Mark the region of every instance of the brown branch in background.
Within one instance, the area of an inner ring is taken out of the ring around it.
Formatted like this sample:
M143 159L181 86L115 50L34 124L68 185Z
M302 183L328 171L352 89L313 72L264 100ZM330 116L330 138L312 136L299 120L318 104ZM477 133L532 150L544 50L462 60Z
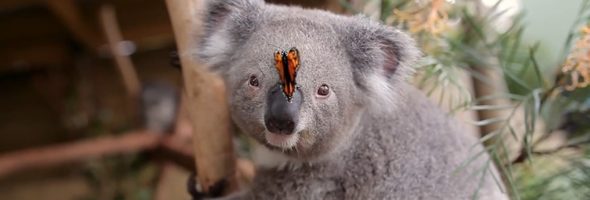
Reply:
M124 82L124 85L132 102L138 102L134 100L136 100L138 96L140 88L140 82L137 73L133 64L130 58L127 53L123 52L123 48L120 45L123 40L122 35L117 22L116 15L115 11L113 7L109 5L103 5L100 10L100 19L105 36L106 36L109 48Z
M197 10L203 6L202 1L196 0L190 1L166 0L168 11L172 24L182 68L185 91L187 98L187 107L193 129L193 143L198 176L197 179L202 187L203 192L208 193L213 185L223 180L229 184L224 186L225 194L237 190L236 172L236 159L233 149L231 125L223 81L213 74L206 71L194 57L188 56L191 49L196 48L197 38L201 24Z
M99 138L59 145L29 149L20 151L7 153L0 156L0 178L17 172L36 169L40 169L58 166L66 163L70 163L95 158L102 156L118 154L133 153L145 150L154 149L159 146L162 137L157 134L138 131L136 132L128 133L121 136Z
M179 170L178 167L168 162L159 162L159 170L157 180L154 187L153 192L151 196L153 200L158 200L181 199L191 199L190 194L186 192L186 182L187 176L186 172Z
M500 65L497 60L490 59L483 63L489 63L489 66L478 66L475 64L469 67L474 71L472 73L478 74L478 76L472 76L472 81L474 92L474 98L478 100L478 105L500 106L505 105L510 105L511 103L509 99L503 98L484 98L501 94L505 94L508 90L502 74L499 67ZM486 110L478 110L476 113L479 121L493 119L504 118L510 115L510 111L502 109L488 109ZM501 128L502 123L491 123L480 127L480 132L482 137L492 132ZM476 30L473 24L466 22L466 26L465 35L473 35ZM476 3L475 8L478 13L484 13L485 7L480 3ZM486 146L497 142L497 139L492 139L485 142ZM473 43L472 38L468 37L463 39L466 44ZM485 40L480 42L486 43ZM499 139L502 140L501 136Z
M193 150L190 145L186 145L185 141L181 141L182 137L171 137L162 141L160 146L155 153L157 158L162 158L178 165L185 169L190 171L194 171L195 167L195 163L194 159Z
M163 136L160 134L142 131L135 131L133 132L125 133L120 136L111 136L91 139L69 143L29 149L6 153L0 155L0 178L17 173L31 170L52 168L71 163L80 162L91 159L106 156L136 153L144 151L152 151L155 158L169 162L181 167L192 172L195 168L192 148L183 141L186 138L179 136ZM247 182L251 181L254 175L254 169L253 165L249 160L238 160L237 173L239 178Z

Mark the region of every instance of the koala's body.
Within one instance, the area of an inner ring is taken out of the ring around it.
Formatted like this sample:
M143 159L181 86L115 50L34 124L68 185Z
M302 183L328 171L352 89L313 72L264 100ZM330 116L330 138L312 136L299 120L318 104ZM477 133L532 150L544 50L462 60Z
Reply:
M209 2L204 12L205 28L197 53L212 69L223 76L227 88L232 119L239 128L258 142L254 157L259 166L252 188L226 198L237 199L470 199L475 195L480 199L507 199L500 180L494 181L493 176L499 177L497 171L487 155L480 156L464 168L457 168L483 149L476 138L468 133L450 116L442 111L417 89L404 80L413 72L412 65L420 54L411 38L399 31L361 17L346 17L319 10L311 10L294 7L270 5L258 0L219 0ZM297 88L291 102L281 91L281 85L274 58L275 51L298 48L300 64L296 78Z

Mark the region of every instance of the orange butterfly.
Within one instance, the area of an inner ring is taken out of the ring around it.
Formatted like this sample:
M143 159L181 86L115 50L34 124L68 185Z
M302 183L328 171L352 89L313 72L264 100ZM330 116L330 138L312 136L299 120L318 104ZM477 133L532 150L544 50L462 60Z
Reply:
M290 102L295 91L296 81L295 81L298 68L299 68L299 54L298 50L294 47L293 47L287 52L283 50L278 50L275 54L275 67L278 71L283 91L286 96L288 101Z

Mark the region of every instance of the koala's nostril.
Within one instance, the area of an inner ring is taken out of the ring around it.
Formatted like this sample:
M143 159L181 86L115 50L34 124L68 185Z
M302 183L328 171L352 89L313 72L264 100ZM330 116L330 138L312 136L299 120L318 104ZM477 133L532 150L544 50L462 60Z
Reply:
M265 121L266 126L268 130L269 131L274 133L283 134L292 134L294 130L295 126L295 123L291 120L282 119L278 119L274 118L275 119L269 119Z

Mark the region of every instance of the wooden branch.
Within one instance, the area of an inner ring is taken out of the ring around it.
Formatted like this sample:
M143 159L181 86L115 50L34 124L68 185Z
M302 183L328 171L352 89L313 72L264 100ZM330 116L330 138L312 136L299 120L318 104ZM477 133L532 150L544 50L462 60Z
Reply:
M477 73L488 80L481 80L474 76L472 77L475 98L477 99L506 93L508 91L500 71L496 68L476 66L471 68ZM509 115L510 110L496 109L488 109L486 110L478 110L477 112L478 120L482 120L506 117ZM489 98L484 100L479 101L478 105L486 105L493 106L510 105L511 103L508 99L500 98ZM502 127L502 123L492 123L480 127L481 137ZM487 143L490 144L495 141L491 141Z
M153 200L158 200L181 199L191 199L190 193L186 192L186 182L188 178L187 173L183 171L176 166L171 163L167 162L160 162L158 168L159 170L157 180L154 187L152 197Z
M115 61L117 67L122 77L125 86L129 96L132 100L132 102L136 102L138 95L140 91L140 82L137 73L133 64L129 56L123 52L119 44L123 41L122 35L118 25L114 8L111 6L106 5L101 7L100 12L100 19L104 33L107 39L109 48L112 55Z
M51 11L63 22L66 27L79 42L92 52L96 52L97 48L100 44L102 39L98 35L95 30L84 21L79 9L77 7L74 0L45 0L46 3Z
M201 23L196 10L202 7L202 1L196 0L191 1L173 0L166 0L168 11L170 15L182 66L184 84L188 100L187 108L192 121L193 129L193 141L198 178L204 192L209 192L212 185L224 179L229 183L225 188L225 194L237 189L237 183L235 175L236 160L233 151L230 119L223 81L218 77L206 71L193 56L189 55L190 49L195 49L196 41Z
M133 153L145 150L154 149L159 145L162 138L159 134L138 131L114 137L106 137L70 143L31 149L7 153L0 156L0 177L22 171L52 167L61 165L65 163L70 163L89 159L107 155L121 154L128 153Z
M171 137L168 139L162 140L161 144L156 153L156 157L160 157L172 162L181 167L187 170L191 171L195 171L195 163L194 159L193 150L190 146L185 145L179 140L184 138L180 137Z
M115 136L92 139L71 143L50 146L7 153L0 156L0 179L12 174L26 171L56 167L70 163L81 162L89 159L106 156L120 154L136 153L143 151L153 151L153 155L164 164L173 164L192 172L195 168L192 149L183 142L184 137L176 136L160 136L154 133L135 131L137 132L126 133L121 136ZM240 185L247 185L251 183L254 177L255 171L253 163L251 161L243 159L237 159L236 175Z

